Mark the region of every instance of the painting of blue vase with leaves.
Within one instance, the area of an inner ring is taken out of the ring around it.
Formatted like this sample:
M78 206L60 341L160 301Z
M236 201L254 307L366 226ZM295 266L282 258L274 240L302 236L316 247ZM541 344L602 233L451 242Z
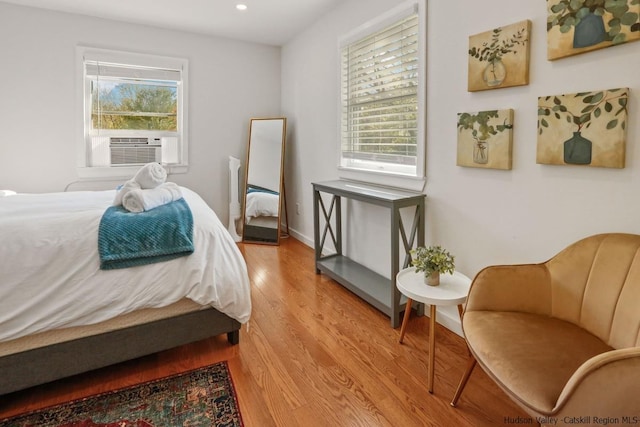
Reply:
M625 164L626 131L627 123L627 108L629 92L628 88L619 88L598 91L538 97L538 125L537 164L576 165L602 167L623 168Z
M640 40L640 0L547 0L547 56L549 60L553 60L586 52L621 44L632 41Z

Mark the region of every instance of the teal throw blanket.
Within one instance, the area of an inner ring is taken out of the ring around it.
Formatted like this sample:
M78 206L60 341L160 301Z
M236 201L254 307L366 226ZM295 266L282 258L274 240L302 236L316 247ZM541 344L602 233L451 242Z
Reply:
M105 270L131 267L165 261L190 254L194 252L193 237L193 217L190 209L184 198L141 213L133 213L129 212L121 206L111 206L106 210L101 219L98 234L98 243L100 259L100 268Z

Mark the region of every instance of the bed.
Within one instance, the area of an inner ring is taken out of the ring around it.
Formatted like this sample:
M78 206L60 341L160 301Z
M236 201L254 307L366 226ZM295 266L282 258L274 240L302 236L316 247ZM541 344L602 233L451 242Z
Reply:
M180 187L193 217L193 253L166 261L133 267L108 270L101 269L98 251L98 229L102 215L114 199L115 191L81 191L64 193L0 195L0 373L0 395L225 333L230 344L238 344L240 326L249 320L251 309L250 287L245 262L237 246L215 214L194 191Z
M244 233L245 238L252 240L272 242L278 240L278 227L280 200L279 194L253 185L249 185L246 198Z

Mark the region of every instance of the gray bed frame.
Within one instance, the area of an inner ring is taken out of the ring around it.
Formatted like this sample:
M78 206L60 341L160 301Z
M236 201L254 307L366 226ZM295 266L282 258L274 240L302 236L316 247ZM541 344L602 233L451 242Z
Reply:
M225 333L229 342L234 345L239 343L239 331L241 326L239 322L212 308L206 309L86 337L0 357L0 395L9 393L139 357Z

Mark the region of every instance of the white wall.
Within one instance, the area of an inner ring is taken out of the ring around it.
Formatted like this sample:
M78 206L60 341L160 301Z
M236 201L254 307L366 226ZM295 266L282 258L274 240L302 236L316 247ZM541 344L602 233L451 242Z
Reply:
M160 29L0 3L0 124L0 189L11 189L22 192L38 192L61 191L70 183L76 181L76 121L78 117L75 94L75 47L79 44L121 50L187 58L189 62L189 111L189 173L170 176L171 180L196 190L216 212L225 224L228 217L228 156L232 155L245 161L250 117L280 116L280 48Z
M488 264L542 262L572 242L587 235L603 232L640 232L640 122L638 111L640 92L640 41L551 62L546 59L546 3L538 0L486 0L479 2L460 0L432 1L428 1L427 169L427 242L443 245L455 255L458 269L471 277ZM309 243L313 237L312 182L337 178L338 57L337 40L343 34L401 2L397 0L348 0L284 47L282 53L282 112L292 118L286 181L289 207L301 203L303 215L290 215L291 232ZM537 97L618 87L630 87L630 96L625 169L536 165ZM532 20L530 85L472 93L467 92L468 36L520 21L526 19ZM513 171L504 171L456 167L456 119L459 112L504 108L515 109L513 159ZM360 234L350 237L349 255L382 274L389 274L388 249L382 236L388 235L388 217L384 209L352 205L351 224Z
M546 5L538 0L486 0L482 2L430 0L428 10L427 225L426 242L442 244L456 255L458 269L471 277L486 264L540 262L581 237L600 232L618 231L640 233L640 174L638 102L640 95L640 41L551 62L546 60ZM225 222L227 217L227 156L245 157L249 117L287 115L286 182L291 234L311 244L313 235L312 182L337 178L338 92L338 37L398 4L402 0L346 0L282 48L163 30L0 3L0 179L0 187L25 192L60 191L75 179L75 46L80 43L102 47L189 58L190 64L190 168L188 174L172 176L172 180L198 191ZM539 165L535 163L537 96L629 86L631 89L625 170ZM532 20L530 85L473 93L466 92L468 36L525 19ZM515 109L513 168L512 172L456 167L456 116L457 112L506 108ZM389 251L384 236L389 235L386 209L351 203L348 255L387 276ZM300 203L300 215L295 212L295 204Z

